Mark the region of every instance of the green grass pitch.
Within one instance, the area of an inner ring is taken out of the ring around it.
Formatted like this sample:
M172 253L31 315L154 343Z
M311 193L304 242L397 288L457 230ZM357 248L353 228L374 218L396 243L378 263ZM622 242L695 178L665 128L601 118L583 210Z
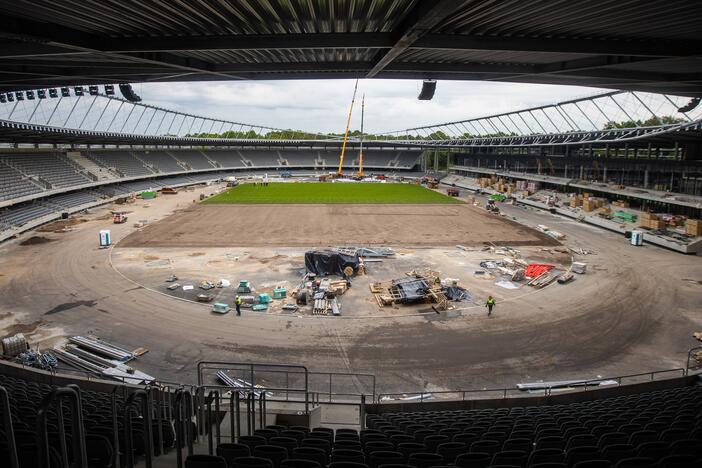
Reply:
M414 184L384 183L296 183L271 183L267 186L244 184L207 199L202 203L209 204L451 204L462 203L461 201Z

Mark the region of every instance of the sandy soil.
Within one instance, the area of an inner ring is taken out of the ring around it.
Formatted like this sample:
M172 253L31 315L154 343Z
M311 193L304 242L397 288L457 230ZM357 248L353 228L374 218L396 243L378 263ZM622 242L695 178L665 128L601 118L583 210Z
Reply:
M321 246L345 244L400 246L453 246L457 244L472 246L491 242L497 245L557 245L556 241L540 232L525 227L508 219L490 214L483 209L465 205L197 205L189 208L175 216L164 219L128 236L119 247L214 247Z

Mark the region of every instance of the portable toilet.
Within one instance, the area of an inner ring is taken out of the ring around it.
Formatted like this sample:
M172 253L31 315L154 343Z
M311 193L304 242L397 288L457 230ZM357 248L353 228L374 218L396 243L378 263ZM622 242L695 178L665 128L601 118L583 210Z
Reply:
M240 280L239 284L237 288L237 293L244 294L251 293L252 289L251 288L250 282L246 280Z
M643 244L643 231L634 230L632 231L631 232L631 240L630 238L631 245L638 246L644 245Z
M110 230L100 230L99 233L99 243L100 247L109 247L111 244L111 234Z

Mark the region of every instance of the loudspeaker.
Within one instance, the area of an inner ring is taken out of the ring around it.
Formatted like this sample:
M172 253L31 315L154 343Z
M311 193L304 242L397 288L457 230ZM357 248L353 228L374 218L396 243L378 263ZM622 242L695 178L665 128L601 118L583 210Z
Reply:
M82 86L77 86L75 87L74 88L74 94L79 97L84 95L84 91Z
M35 98L35 94L33 90L27 90L25 93L28 100L34 100Z
M104 85L104 89L105 95L110 96L114 95L114 86L110 84L108 85Z
M62 212L61 217L61 219L68 219L69 217L69 213L67 212Z
M1 94L0 95L0 103L6 103L7 101L6 95L3 93Z
M436 88L436 80L423 80L422 88L418 97L418 100L430 100L433 98Z
M99 92L98 87L97 85L90 85L89 88L89 94L95 96L97 96Z
M68 87L62 87L61 90L61 96L64 97L70 97L70 91Z
M58 96L58 90L54 88L50 88L49 91L49 97L52 98L57 98Z
M45 99L46 97L46 90L42 89L38 89L40 90L37 90L37 95L39 99Z
M131 84L125 83L119 85L120 91L125 99L131 102L137 102L141 101L141 97L136 94L133 90Z
M15 97L17 101L21 101L24 100L24 96L23 92L19 91L18 91L16 92L15 93Z

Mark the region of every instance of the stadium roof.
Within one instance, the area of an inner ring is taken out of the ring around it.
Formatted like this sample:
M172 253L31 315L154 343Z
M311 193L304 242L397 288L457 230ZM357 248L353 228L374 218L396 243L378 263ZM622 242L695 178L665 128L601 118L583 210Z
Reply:
M702 96L702 9L699 0L538 0L452 0L210 0L121 2L96 0L69 1L15 0L0 3L0 91L63 85L125 82L321 78L386 78L478 80L577 85L667 93L688 96Z

